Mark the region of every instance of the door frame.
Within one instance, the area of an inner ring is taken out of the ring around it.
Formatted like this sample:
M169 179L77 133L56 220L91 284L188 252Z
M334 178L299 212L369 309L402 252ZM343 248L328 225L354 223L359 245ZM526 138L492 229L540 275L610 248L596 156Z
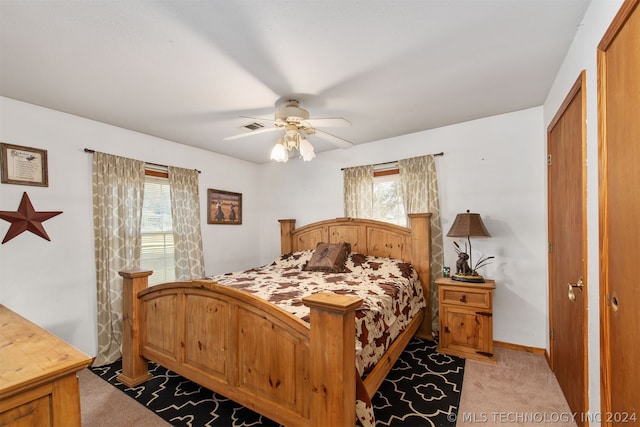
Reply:
M600 328L600 384L601 414L608 414L612 411L611 388L611 377L612 371L610 352L610 310L609 296L610 292L609 273L609 254L608 245L609 239L608 218L608 169L607 155L608 151L606 98L607 94L606 75L607 50L636 8L640 6L640 0L626 0L621 6L602 38L597 48L598 135L599 177L599 240L600 262L599 292ZM612 425L611 421L604 420L602 425Z
M586 133L586 108L587 104L586 91L586 70L582 70L547 128L547 153L550 153L550 135L555 126L563 116L568 107L578 94L580 95L581 111L581 150L582 204L581 208L582 250L582 275L583 285L582 312L583 332L582 336L583 354L583 369L584 383L582 392L583 406L586 413L589 409L588 330L588 256L587 229L587 181L586 152L587 148ZM549 328L550 335L554 325L553 312L553 283L552 242L551 242L548 255ZM553 207L551 203L551 181L547 172L547 203L548 225L548 241L551 241L552 232L551 215ZM552 370L554 370L553 362L554 358L554 340L549 336L549 353L548 362Z

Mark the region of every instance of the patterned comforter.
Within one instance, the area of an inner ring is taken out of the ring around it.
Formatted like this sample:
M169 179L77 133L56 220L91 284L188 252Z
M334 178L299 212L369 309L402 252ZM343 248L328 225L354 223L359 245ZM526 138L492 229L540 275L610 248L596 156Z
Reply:
M252 293L275 304L305 321L309 322L309 308L303 305L302 297L315 293L325 291L357 296L363 299L363 304L356 312L356 363L359 374L363 375L373 368L396 337L401 333L411 320L425 305L424 295L417 273L411 265L396 259L381 258L354 253L350 254L345 264L345 272L339 273L304 271L303 267L312 256L313 250L308 250L284 255L265 266L244 271L208 277L217 282Z

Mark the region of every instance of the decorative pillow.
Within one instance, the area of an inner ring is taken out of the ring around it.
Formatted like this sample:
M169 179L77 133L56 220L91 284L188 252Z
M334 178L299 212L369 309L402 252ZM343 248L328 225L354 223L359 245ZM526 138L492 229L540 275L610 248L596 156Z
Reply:
M326 243L320 242L317 245L309 261L302 269L306 271L318 271L339 273L344 271L344 265L347 258L351 251L351 245L348 243Z

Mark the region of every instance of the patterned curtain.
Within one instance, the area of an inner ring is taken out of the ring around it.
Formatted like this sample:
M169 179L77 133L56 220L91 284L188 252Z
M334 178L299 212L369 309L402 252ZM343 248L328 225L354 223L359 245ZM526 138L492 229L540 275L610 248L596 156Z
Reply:
M144 162L96 152L93 155L93 209L98 312L98 353L92 366L100 366L114 362L121 356L122 320L122 279L117 273L122 270L139 268L141 245L141 222L144 191Z
M432 327L434 331L438 331L438 292L434 282L442 270L444 260L443 237L439 208L439 198L435 160L433 155L427 155L398 161L405 211L409 213L431 212L431 251L432 255L431 264L431 295Z
M343 170L344 182L344 200L345 216L355 218L371 218L373 213L373 179L374 169L372 165L348 168Z
M168 169L175 254L175 273L177 281L190 280L204 277L204 261L201 228L198 177L198 171L168 166Z

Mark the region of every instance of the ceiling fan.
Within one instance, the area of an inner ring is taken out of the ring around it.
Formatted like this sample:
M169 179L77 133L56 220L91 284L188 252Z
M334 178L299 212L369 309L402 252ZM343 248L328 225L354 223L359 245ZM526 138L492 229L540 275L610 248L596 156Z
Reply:
M289 100L279 109L275 111L274 120L244 116L241 117L259 121L271 121L275 127L263 127L258 123L245 127L255 130L224 138L226 140L231 140L273 131L285 130L283 134L273 148L271 154L271 159L280 162L286 162L289 157L289 152L295 149L299 151L304 161L309 161L315 157L314 148L305 136L314 135L327 141L340 148L350 148L353 144L349 141L317 128L316 126L331 127L340 127L351 126L350 122L343 118L326 118L310 119L308 111L300 107L298 100Z

